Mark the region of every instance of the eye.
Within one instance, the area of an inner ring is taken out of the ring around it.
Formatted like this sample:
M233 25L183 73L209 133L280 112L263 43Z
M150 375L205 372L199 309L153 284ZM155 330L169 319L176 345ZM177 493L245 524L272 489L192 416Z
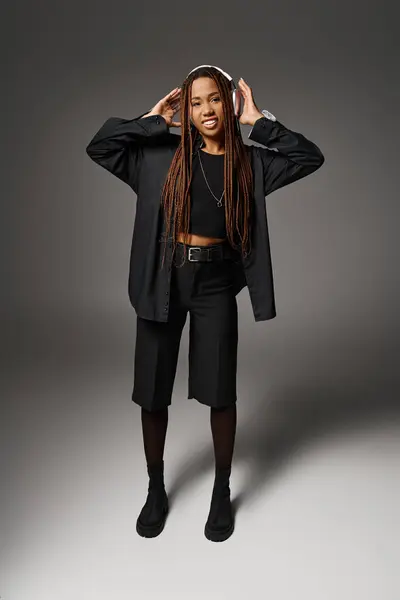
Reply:
M213 97L212 100L219 100L221 99L217 96L215 97ZM192 106L196 106L200 103L197 101L193 103Z

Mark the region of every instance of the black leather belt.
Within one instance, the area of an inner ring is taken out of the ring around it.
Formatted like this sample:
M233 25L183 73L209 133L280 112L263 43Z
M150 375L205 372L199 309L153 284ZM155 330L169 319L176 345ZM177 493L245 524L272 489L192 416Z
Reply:
M176 254L183 257L184 248L186 245L186 259L190 262L209 262L217 260L224 260L228 259L233 260L238 259L239 253L232 248L229 243L224 242L206 246L192 246L181 242L177 242L176 247Z

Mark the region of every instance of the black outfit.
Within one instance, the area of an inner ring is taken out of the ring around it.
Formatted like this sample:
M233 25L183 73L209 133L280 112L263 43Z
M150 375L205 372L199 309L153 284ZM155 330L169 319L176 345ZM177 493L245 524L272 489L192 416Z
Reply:
M246 259L226 241L213 248L208 246L208 252L224 251L221 259L208 262L183 261L184 244L178 243L175 256L171 256L172 240L168 241L166 269L160 269L163 245L154 240L165 241L165 227L160 198L162 184L180 137L167 133L165 120L159 116L129 121L109 119L93 139L87 150L91 157L131 186L138 195L137 208L132 247L129 286L131 301L137 312L136 343L132 400L149 411L161 410L171 404L182 330L190 312L188 399L195 398L201 403L219 409L237 402L236 385L238 333L238 316L236 296L247 278L256 320L271 318L275 314L264 196L266 190L271 190L297 179L318 168L323 159L317 147L299 134L294 134L278 123L261 118L254 125L251 134L261 140L264 129L275 133L274 143L294 158L289 159L273 151L248 147L255 172L255 221L252 252ZM224 155L209 155L196 144L193 159L193 173L191 185L191 208L189 232L212 237L226 237L224 198L220 196L224 189ZM221 202L222 206L218 205L208 186ZM164 134L155 136L158 126ZM234 175L234 194L238 191ZM262 204L257 199L262 192ZM201 166L207 178L207 185Z
M165 237L165 225L160 203L160 192L180 137L169 133L165 120L159 116L129 120L115 118L107 120L86 149L90 157L132 187L138 196L132 244L129 283L129 296L137 314L137 333L135 357L135 383L131 399L141 406L146 458L150 458L148 495L137 521L137 532L144 537L156 537L163 529L169 508L163 480L163 449L181 336L188 312L190 316L189 381L188 397L210 406L216 464L215 479L209 513L204 531L207 540L223 541L232 534L234 526L229 483L236 426L236 374L238 335L237 293L248 284L255 320L266 320L275 317L275 309L271 263L265 205L265 195L316 170L325 161L320 150L303 136L287 129L281 123L263 118L256 120L249 137L275 150L248 146L254 177L253 250L246 259L231 249L228 242L206 248L208 256L220 253L222 259L209 262L182 262L184 245L178 242L176 255L172 261L172 240ZM214 195L219 199L223 190L224 155L208 155L200 150L199 143L194 147L193 172L191 188L191 211L189 232L212 237L226 237L224 202L220 208L207 186L198 161L201 155L207 179ZM160 271L163 243L168 243L166 268ZM200 257L202 250L191 248L191 253ZM236 194L237 184L235 177L234 190Z
M236 384L238 333L238 313L234 287L233 260L239 258L226 242L215 247L215 252L226 246L225 257L208 262L198 262L184 261L184 244L178 243L171 276L171 288L169 318L166 324L137 317L134 385L132 400L148 410L156 410L170 405L177 365L181 336L189 312L190 314L188 399L195 398L201 403L218 408L232 404L237 401ZM190 193L191 197L190 232L211 237L226 236L225 208L223 196L220 207L208 188L202 172L203 168L212 192L220 199L224 189L224 155L211 155L199 149L193 160L193 173ZM213 246L207 246L209 252L213 252ZM201 151L201 164L198 156Z
M139 317L152 321L168 322L170 314L170 303L172 260L172 239L166 239L164 218L160 201L160 193L181 136L170 132L165 119L158 115L142 118L144 113L135 119L109 118L95 135L87 147L87 153L93 160L130 186L137 195L136 211L131 250L128 288L130 301ZM243 287L248 286L255 321L269 320L276 316L272 266L269 241L265 196L275 190L314 172L323 164L324 158L319 148L301 134L287 129L282 123L262 117L255 122L249 138L266 147L247 146L254 176L254 190L252 236L252 251L246 259L241 256L234 264L234 292L235 296ZM164 248L167 243L165 265L161 270L161 260ZM197 152L201 139L199 135L192 151Z

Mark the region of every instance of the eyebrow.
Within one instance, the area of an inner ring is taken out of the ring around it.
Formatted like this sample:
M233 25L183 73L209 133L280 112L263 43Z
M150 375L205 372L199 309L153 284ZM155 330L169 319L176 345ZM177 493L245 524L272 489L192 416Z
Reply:
M220 94L218 93L220 92L217 91L213 92L209 94L208 93L208 97L209 97L215 94ZM193 96L191 100L198 99L202 99L198 96Z

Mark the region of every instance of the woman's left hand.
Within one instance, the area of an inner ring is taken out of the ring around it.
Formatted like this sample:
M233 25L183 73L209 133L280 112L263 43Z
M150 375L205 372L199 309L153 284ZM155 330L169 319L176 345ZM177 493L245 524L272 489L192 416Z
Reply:
M252 89L246 84L242 78L238 80L239 89L244 99L243 112L239 118L239 122L244 125L249 125L253 126L256 120L264 116L263 115L258 108L255 103L253 96Z

